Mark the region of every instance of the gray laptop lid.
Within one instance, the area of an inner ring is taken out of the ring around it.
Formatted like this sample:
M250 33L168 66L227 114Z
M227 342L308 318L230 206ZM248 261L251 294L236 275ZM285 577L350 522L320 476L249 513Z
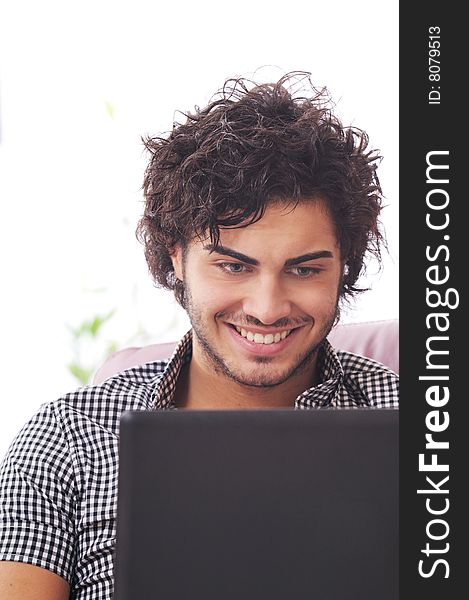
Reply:
M203 600L260 599L389 600L398 598L398 412L393 410L273 410L215 411L144 411L124 413L121 422L117 544L115 562L115 600Z

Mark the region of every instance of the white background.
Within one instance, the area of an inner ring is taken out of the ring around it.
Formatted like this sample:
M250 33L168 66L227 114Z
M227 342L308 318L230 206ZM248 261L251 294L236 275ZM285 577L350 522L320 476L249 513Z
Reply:
M342 314L345 322L398 317L398 2L332 0L325 2L291 0L287 3L239 0L227 3L204 0L197 2L115 1L5 0L0 18L0 229L1 259L0 456L14 434L41 403L54 399L79 385L66 368L75 356L70 328L96 315L117 309L98 339L80 348L82 360L98 365L109 339L122 346L178 339L188 327L187 319L169 294L152 287L141 248L133 232L142 209L141 182L146 161L140 136L170 131L178 111L204 105L229 76L248 76L260 81L275 81L287 70L310 70L314 84L328 87L343 121L367 130L373 145L385 155L379 173L387 204L383 217L390 248L382 275L370 277L373 289L362 296L354 309Z

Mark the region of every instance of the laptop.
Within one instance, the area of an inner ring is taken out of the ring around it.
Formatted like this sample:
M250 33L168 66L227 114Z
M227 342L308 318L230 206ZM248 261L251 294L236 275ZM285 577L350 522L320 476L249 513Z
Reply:
M396 600L398 596L398 411L387 409L323 409L311 410L267 409L263 410L189 411L137 411L124 413L121 419L119 485L114 600L292 600Z

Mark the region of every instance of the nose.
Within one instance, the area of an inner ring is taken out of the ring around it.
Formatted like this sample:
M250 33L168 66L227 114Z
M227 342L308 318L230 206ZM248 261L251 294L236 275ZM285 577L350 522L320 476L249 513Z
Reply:
M243 312L266 325L271 325L282 319L289 318L291 314L291 304L287 297L287 292L275 276L265 276L258 279L244 299L243 304Z

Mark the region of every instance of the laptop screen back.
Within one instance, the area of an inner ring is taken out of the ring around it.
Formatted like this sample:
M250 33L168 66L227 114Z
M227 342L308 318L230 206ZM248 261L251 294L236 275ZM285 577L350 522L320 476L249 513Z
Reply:
M119 491L114 600L256 599L393 600L398 599L398 411L389 410L267 410L231 411L142 411L125 413L121 421Z

